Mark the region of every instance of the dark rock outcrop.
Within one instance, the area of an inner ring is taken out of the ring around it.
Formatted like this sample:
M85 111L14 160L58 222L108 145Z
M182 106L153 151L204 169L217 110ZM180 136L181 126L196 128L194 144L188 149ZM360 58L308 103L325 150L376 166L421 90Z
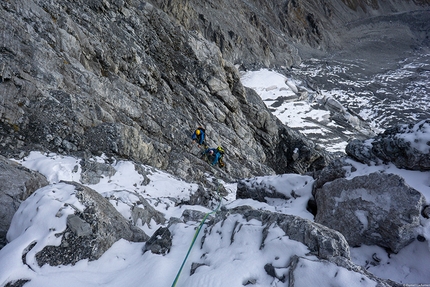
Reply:
M387 129L382 133L373 138L364 141L354 140L349 143L346 148L346 153L353 158L363 163L369 164L376 163L386 163L391 162L400 168L414 170L430 170L430 120L424 120L415 124L405 125L403 124Z
M1 206L0 213L0 250L6 243L6 235L14 215L22 201L29 197L34 191L49 184L45 177L37 172L28 169L12 161L7 159L0 155L0 198Z
M325 183L333 181L339 178L344 178L351 172L355 171L355 167L351 164L347 162L347 157L341 157L330 162L325 168L320 171L315 175L316 179L313 185L313 189L312 193L315 197L316 190L322 187Z
M287 200L292 198L294 199L300 197L304 194L308 195L312 185L313 179L309 176L288 174L284 175L276 175L276 184L272 184L273 177L268 177L260 178L262 177L240 180L237 184L236 199L244 199L249 198L266 203L268 198L274 199L274 198Z
M390 249L396 253L414 240L416 228L420 225L420 213L424 203L424 198L421 193L406 185L402 178L394 174L373 173L368 175L356 177L350 180L340 178L325 184L316 190L315 196L318 208L315 221L342 233L351 246L370 245L378 245Z
M250 198L262 202L266 202L266 198L278 198L286 200L290 198L286 194L278 192L273 186L268 186L268 187L264 185L262 186L258 183L251 185L247 184L245 179L238 182L237 186L236 199Z
M154 233L148 240L143 248L143 254L147 251L151 251L152 253L157 254L164 255L170 252L170 249L172 245L172 236L169 229L165 227L159 227L161 228L157 229Z

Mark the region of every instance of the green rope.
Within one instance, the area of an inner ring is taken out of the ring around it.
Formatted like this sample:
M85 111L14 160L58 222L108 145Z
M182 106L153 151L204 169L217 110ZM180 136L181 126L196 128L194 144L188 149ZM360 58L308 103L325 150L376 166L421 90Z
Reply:
M193 239L191 243L187 253L177 274L173 283L171 287L175 287L183 268L191 251L194 244L198 236L198 235L204 224L209 215L217 212L221 205L222 200L221 196L219 196L219 184L217 193L220 198L219 204L218 204L217 208L210 212L206 213L194 235Z

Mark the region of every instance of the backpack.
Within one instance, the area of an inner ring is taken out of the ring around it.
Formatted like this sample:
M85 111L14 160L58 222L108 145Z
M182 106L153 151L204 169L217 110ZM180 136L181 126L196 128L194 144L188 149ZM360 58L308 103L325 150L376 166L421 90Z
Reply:
M217 152L220 154L219 161L218 163L220 168L222 168L226 165L225 164L223 160L223 156L225 152L222 146L218 146L217 148Z

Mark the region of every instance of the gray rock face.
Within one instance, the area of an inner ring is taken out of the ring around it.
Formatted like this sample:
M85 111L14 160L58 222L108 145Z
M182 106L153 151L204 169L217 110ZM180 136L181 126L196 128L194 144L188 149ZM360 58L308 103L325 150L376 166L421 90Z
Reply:
M359 19L368 18L377 15L389 15L394 13L422 9L424 5L429 4L429 0L417 1L362 1L358 0L348 1L306 1L302 0L288 1L238 1L218 0L208 3L196 0L182 1L152 0L153 3L175 18L187 29L201 33L204 37L217 45L225 58L233 63L250 69L263 66L290 66L299 63L302 55L341 48L350 44L351 40L360 35L362 31L355 31L346 42L343 36L351 32L351 27L345 28L347 24Z
M373 138L364 141L356 140L351 141L347 146L345 151L348 155L361 162L368 164L385 162L391 162L400 168L415 170L430 170L430 120L424 120L415 124L405 125L400 125L387 129L381 134ZM415 140L409 139L409 136L413 136Z
M30 150L47 150L58 153L78 155L105 155L134 160L163 169L185 179L201 181L206 171L228 180L277 172L303 172L315 170L325 164L327 155L297 133L292 132L275 119L257 96L242 86L237 68L224 59L218 47L197 33L189 32L163 12L147 2L125 1L104 1L99 3L84 1L58 1L54 3L43 1L15 0L2 3L0 11L0 69L1 73L0 90L2 97L0 104L0 144L4 155L12 157ZM227 168L222 170L212 168L189 151L190 135L199 124L206 128L209 146L224 145ZM291 158L295 148L304 149L299 158Z
M67 229L57 235L62 237L60 246L47 246L35 255L39 267L47 264L52 266L74 264L83 259L96 260L117 241L122 238L130 241L141 242L148 240L149 238L142 230L131 225L110 203L110 202L95 191L79 184L69 182L76 187L76 196L85 207L82 213L78 211L73 215L69 215L67 219Z
M2 156L0 156L0 200L1 204L0 215L0 250L6 243L6 235L13 217L21 202L31 195L34 191L49 184L44 176L36 172L30 170L12 161L8 160Z
M158 224L164 223L165 221L164 215L160 212L158 211L147 202L147 200L140 196L139 199L140 203L144 208L139 207L134 205L131 209L131 213L132 221L135 226L140 221L149 225L151 224L151 220L155 221Z
M206 213L204 213L204 212L191 209L186 209L182 214L181 219L182 217L183 222L194 221L198 222L199 221L200 221L205 217Z
M89 236L92 232L91 225L82 219L78 216L74 215L70 215L67 219L67 224L69 229L78 237L85 236Z
M415 236L414 231L419 225L420 212L425 199L421 193L406 185L401 177L391 174L373 173L365 176L356 177L351 180L339 179L327 183L317 190L315 194L318 210L315 221L342 233L351 246L370 245L377 245L391 249L395 253L413 241Z

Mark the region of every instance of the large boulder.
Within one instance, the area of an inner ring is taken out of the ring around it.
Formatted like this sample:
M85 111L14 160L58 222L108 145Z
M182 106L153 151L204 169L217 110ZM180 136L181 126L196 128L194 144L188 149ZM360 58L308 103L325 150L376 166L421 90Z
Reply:
M142 250L143 253L147 252L145 251L150 251L155 254L165 255L170 252L170 251L172 244L172 238L173 240L171 233L169 229L165 227L160 227L160 228L156 230L146 243Z
M404 179L395 174L373 173L368 175L355 177L350 180L340 178L326 183L316 190L315 196L318 209L315 221L342 233L351 246L370 245L378 245L390 249L396 253L414 240L416 228L419 226L420 212L425 199L421 193L405 184Z
M134 226L119 213L108 200L95 191L78 183L70 182L60 182L62 183L47 186L38 190L32 197L27 199L21 206L14 217L7 237L11 245L15 239L21 236L27 239L27 231L31 239L23 251L23 262L34 269L47 264L52 266L73 264L83 259L96 260L117 241L121 239L138 242L146 241L149 237L140 229Z
M39 173L28 169L15 162L7 159L0 155L0 202L2 206L0 210L0 250L6 243L6 235L13 217L22 202L26 199L36 190L49 184L45 177Z
M350 253L348 244L342 234L334 230L317 223L296 216L254 209L248 206L239 206L239 207L219 212L216 218L210 223L213 225L224 220L228 217L234 215L239 215L248 222L254 220L260 221L263 228L264 226L261 244L261 248L264 247L266 238L270 229L274 226L280 227L288 238L302 243L309 249L310 253L321 259L328 259L339 256L350 259ZM234 230L230 238L234 240Z
M343 286L355 285L360 286L378 286L382 287L395 286L391 281L379 279L361 267L354 264L350 259L348 243L340 233L314 222L295 216L273 212L254 209L248 206L239 206L228 210L222 209L208 218L207 223L202 240L198 247L202 256L194 256L194 260L191 264L191 272L193 282L205 282L213 276L210 272L215 268L226 268L230 270L236 266L239 274L245 269L243 277L226 278L220 279L224 285L245 286L259 285L266 286L326 286L330 285ZM316 277L313 271L317 269L325 270L322 275L320 271ZM170 228L175 231L175 224L171 224ZM252 263L247 262L248 258L252 258ZM226 253L228 256L219 256Z
M407 125L403 124L387 129L382 133L373 138L364 141L358 140L354 140L349 143L346 148L346 153L353 158L359 161L367 164L392 162L399 168L414 170L430 170L430 119L419 122L415 124L411 124Z

